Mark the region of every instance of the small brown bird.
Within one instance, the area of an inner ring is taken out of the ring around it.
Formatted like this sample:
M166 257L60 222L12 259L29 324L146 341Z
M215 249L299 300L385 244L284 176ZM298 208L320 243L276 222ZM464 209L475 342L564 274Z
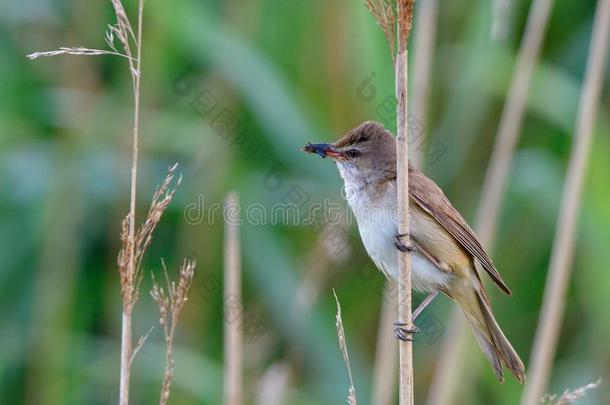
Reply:
M510 295L511 293L473 231L437 185L430 179L416 169L409 167L410 223L410 238L413 246L406 246L401 242L397 227L396 153L394 137L381 124L374 122L365 122L352 130L333 144L309 144L302 149L307 152L334 159L345 184L346 197L356 219L364 246L377 267L387 276L397 279L398 273L398 260L395 248L412 251L411 260L413 289L434 294L440 291L458 303L471 326L477 341L493 368L499 380L503 382L503 368L507 367L521 384L525 379L524 365L495 320L477 266L483 269L501 290Z

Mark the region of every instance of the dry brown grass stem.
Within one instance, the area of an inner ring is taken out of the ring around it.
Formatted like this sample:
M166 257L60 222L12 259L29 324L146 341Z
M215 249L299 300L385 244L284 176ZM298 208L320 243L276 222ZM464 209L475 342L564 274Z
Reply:
M553 360L557 345L566 301L566 293L570 278L578 219L581 203L585 176L590 152L598 105L603 83L610 32L610 0L598 0L595 16L587 64L580 100L574 139L557 222L557 226L544 293L542 308L529 365L528 384L522 398L522 405L536 405L544 392L551 373Z
M582 398L586 396L587 392L600 386L601 384L601 378L595 382L584 385L571 391L566 389L561 396L557 397L557 395L553 394L545 394L541 400L542 404L547 405L564 405L571 404Z
M130 361L130 368L136 356L154 329L153 325L148 331L146 334L141 336L133 350L132 355Z
M224 250L224 346L225 361L224 368L224 405L238 405L243 402L242 389L242 343L243 339L242 332L243 317L241 293L241 254L239 230L239 200L237 194L233 192L228 194L225 203L226 223L225 221Z
M482 190L475 224L475 228L484 246L491 252L494 248L499 214L514 153L518 141L527 99L528 91L539 56L554 0L534 0L531 6L516 65L514 75L500 121L499 127ZM460 387L469 384L464 382L472 373L477 363L473 363L469 369L462 368L469 349L470 331L459 309L455 309L452 314L449 327L437 358L443 359L442 366L437 368L429 389L428 404L442 405L451 403Z
M334 297L336 301L337 310L336 317L336 323L337 335L340 348L348 373L349 380L350 384L348 391L347 401L349 405L357 405L356 391L354 386L351 368L347 346L346 341L345 332L342 319L341 312L341 307L338 298L334 289L333 290Z
M161 405L167 404L169 398L172 379L174 371L173 344L176 327L181 313L188 299L188 292L192 283L196 266L196 261L185 259L180 268L179 277L178 282L170 281L165 263L162 260L162 265L166 282L166 287L164 288L157 283L153 276L153 286L150 293L153 299L158 305L160 313L159 322L163 330L165 340L166 352L166 363L159 403Z

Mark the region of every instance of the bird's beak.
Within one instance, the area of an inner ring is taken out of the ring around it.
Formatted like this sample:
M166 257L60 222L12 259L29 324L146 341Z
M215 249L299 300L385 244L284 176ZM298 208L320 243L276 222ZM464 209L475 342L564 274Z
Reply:
M313 153L317 154L323 158L329 157L334 159L338 159L343 158L342 153L336 149L332 144L312 144L308 142L306 146L302 147L301 150L308 153Z

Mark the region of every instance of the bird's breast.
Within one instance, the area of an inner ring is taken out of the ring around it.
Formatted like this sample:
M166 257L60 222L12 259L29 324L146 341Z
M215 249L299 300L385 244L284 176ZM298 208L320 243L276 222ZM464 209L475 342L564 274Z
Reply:
M391 211L384 207L379 207L371 208L367 207L355 212L359 230L363 243L367 252L379 269L383 271L386 276L396 278L397 262L397 258L396 249L394 245L394 237L397 233L397 228Z
M395 244L395 237L398 233L397 222L397 214L396 193L394 188L390 186L385 190L377 190L380 192L374 198L361 192L348 195L348 202L354 213L358 226L362 241L367 252L377 267L388 277L397 279L398 273L398 256ZM435 291L445 286L449 281L451 276L445 272L440 270L426 258L418 253L411 254L413 288L422 291ZM420 224L419 212L413 209L410 213L411 230L412 234ZM427 236L432 230L426 227L423 232Z

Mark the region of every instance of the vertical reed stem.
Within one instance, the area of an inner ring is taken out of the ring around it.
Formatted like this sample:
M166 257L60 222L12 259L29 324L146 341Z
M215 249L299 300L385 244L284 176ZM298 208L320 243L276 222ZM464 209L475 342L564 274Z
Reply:
M591 147L592 136L602 84L610 32L610 0L598 0L584 82L581 95L573 145L557 223L557 227L545 290L542 309L530 362L529 384L527 385L521 404L526 405L538 404L545 390L550 376L553 359L556 349L565 305L567 285L569 281L574 249L574 243L586 169Z
M428 121L428 105L430 89L430 81L437 26L438 5L437 0L426 0L419 2L417 14L418 23L415 28L415 42L412 115L425 127ZM396 318L396 303L394 297L391 293L392 285L387 282L384 293L384 301L380 312L380 316L371 399L372 405L390 405L394 399L394 389L396 381L396 357L397 347L392 338L393 323ZM416 167L421 168L424 164L423 159L425 148L425 140L411 144L416 147L409 149L411 163Z
M397 5L397 50L395 71L396 81L397 116L397 137L396 141L397 159L397 203L399 208L398 219L398 233L405 236L403 240L406 244L410 244L409 225L408 138L408 107L407 103L408 65L408 40L413 18L413 0L398 0ZM411 288L411 256L409 252L404 253L398 252L399 275L398 280L398 308L399 322L409 329L413 329L411 309L412 305ZM399 405L410 405L414 404L412 342L400 340L399 345Z
M425 127L427 123L431 70L436 34L438 7L437 0L426 0L419 3L418 14L418 25L416 25L415 48L414 82L412 112L413 116ZM392 324L396 317L396 303L392 291L392 284L386 283L383 304L381 308L377 343L371 400L372 405L390 405L394 399L394 389L396 381L396 356L397 348L396 344L392 339ZM425 144L425 140L410 150L412 163L417 167L422 167Z
M407 51L399 45L399 50L396 61L396 80L397 112L397 173L398 193L399 221L398 231L402 235L407 235L402 239L406 244L410 244L409 231L409 206L408 161L407 91ZM398 252L399 262L399 279L398 284L399 296L399 322L409 329L413 328L411 312L411 255L407 252ZM413 384L412 341L401 341L399 343L399 359L400 365L399 404L404 405L412 405L414 400Z
M237 194L233 192L227 196L225 203L225 215L224 266L224 317L225 321L224 344L225 367L224 374L224 405L240 405L242 401L242 379L241 375L242 349L242 337L241 330L243 309L241 297L241 257L239 237L240 218L238 212L239 202Z

